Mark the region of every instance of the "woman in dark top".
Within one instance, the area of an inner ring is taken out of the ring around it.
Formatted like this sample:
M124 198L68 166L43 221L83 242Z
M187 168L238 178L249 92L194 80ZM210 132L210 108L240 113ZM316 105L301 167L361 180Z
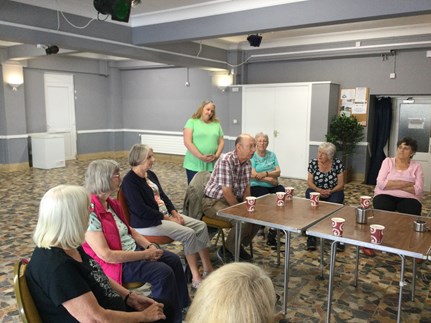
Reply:
M80 246L84 239L88 221L90 201L87 191L83 187L62 185L50 189L44 196L41 201L38 221L33 238L37 246L25 273L29 289L43 322L71 322L86 321L115 322L152 322L166 319L163 309L164 305L150 298L133 293L108 278L94 260L87 256ZM167 321L172 322L172 316Z
M123 179L122 188L130 213L130 223L141 235L156 236L167 236L174 240L182 242L184 247L184 253L192 274L192 288L198 288L203 278L204 278L214 270L210 259L208 247L210 241L206 224L202 221L180 214L176 209L172 202L164 192L156 174L150 170L155 159L152 150L149 146L141 144L135 144L131 149L129 153L129 162L131 169ZM198 255L202 262L203 274L200 273L198 263Z
M320 200L336 203L343 204L344 200L344 179L343 177L344 167L341 161L334 157L336 152L336 148L334 144L328 142L324 142L319 145L317 157L318 158L310 160L308 170L308 178L307 180L308 188L305 195L308 200L311 192L316 192L320 193ZM307 240L307 250L316 250L316 238L309 236ZM344 244L338 244L337 247L339 251L344 251Z

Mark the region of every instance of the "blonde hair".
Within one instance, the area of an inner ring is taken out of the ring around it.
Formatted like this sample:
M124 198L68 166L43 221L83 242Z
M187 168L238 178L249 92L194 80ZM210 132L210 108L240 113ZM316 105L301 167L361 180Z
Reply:
M35 231L33 235L33 239L36 245L41 248L59 247L65 249L74 249L81 245L84 241L89 219L89 213L88 208L90 204L89 194L84 187L72 185L59 185L47 191L40 202L39 216Z
M197 119L201 118L203 111L204 107L209 104L212 104L214 107L214 111L210 118L209 117L209 121L214 122L219 122L218 118L216 116L216 107L213 101L209 100L204 100L206 101L202 101L201 105L199 106L197 110L192 116L193 119Z
M119 173L120 170L119 165L116 161L112 160L103 159L101 160L96 160L91 162L88 167L85 176L85 186L88 191L93 194L100 194L110 192L114 189L114 185L112 181L112 177L114 173Z
M248 263L233 263L222 266L205 279L197 291L190 307L185 321L188 323L236 323L240 322L244 323L249 322L270 323L274 322L275 292L272 282L265 272L256 265Z

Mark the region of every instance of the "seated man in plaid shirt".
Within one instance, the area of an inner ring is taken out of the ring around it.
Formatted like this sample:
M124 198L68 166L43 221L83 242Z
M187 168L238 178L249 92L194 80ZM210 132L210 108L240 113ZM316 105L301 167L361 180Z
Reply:
M227 153L216 162L214 169L204 191L204 197L202 203L202 208L204 215L218 219L217 212L222 209L239 203L245 200L246 196L250 196L250 181L252 168L250 160L256 149L256 143L254 138L247 134L242 134L235 140L235 150ZM245 251L242 245L248 245L258 231L259 226L248 223L242 224L241 238L240 259L247 261L251 260L251 255ZM226 257L233 259L233 253L235 249L235 230L230 230L226 240L226 250L224 250ZM222 260L222 246L217 252L217 256ZM219 218L225 221L229 221L234 225L236 221L223 218Z

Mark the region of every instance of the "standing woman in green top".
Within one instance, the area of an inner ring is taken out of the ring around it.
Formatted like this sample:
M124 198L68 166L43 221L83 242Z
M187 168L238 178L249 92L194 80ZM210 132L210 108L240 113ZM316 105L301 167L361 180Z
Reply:
M183 130L184 144L186 146L187 150L184 160L183 166L186 170L188 183L190 182L195 174L200 171L212 171L216 160L220 157L224 147L224 135L219 121L216 116L215 109L215 104L211 101L203 101L197 110L186 123Z

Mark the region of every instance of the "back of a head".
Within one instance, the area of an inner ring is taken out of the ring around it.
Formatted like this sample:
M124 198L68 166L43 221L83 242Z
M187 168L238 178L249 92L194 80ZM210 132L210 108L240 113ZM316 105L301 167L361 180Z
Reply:
M226 323L245 323L249 322L268 323L274 321L275 293L273 285L270 279L264 271L255 265L248 263L231 263L218 269L205 279L199 288L188 311L186 319L186 323L217 323L221 322Z
M40 202L39 215L38 221L33 236L33 240L38 247L45 248L56 246L63 248L75 248L81 245L83 242L88 223L88 217L89 195L84 187L72 185L59 185L47 191Z

